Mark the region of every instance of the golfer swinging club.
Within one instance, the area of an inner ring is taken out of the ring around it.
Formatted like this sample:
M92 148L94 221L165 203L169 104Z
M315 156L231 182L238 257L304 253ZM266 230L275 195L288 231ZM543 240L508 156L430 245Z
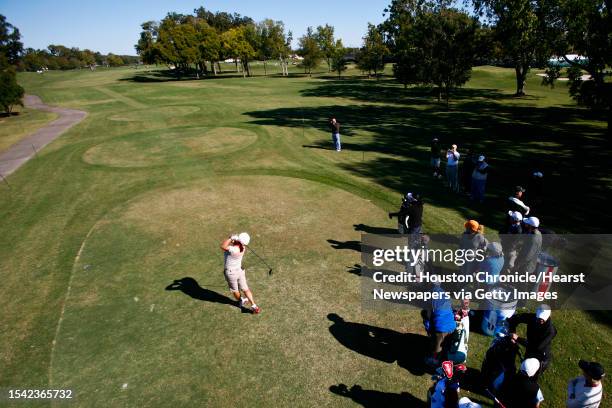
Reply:
M224 252L224 275L230 290L238 303L239 308L246 308L246 304L250 302L251 306L250 310L255 314L259 314L261 310L256 304L253 298L252 292L248 288L245 271L242 267L242 259L246 250L246 246L250 241L249 233L243 232L238 235L233 235L226 239L221 244L221 248ZM241 291L245 294L246 298L241 296Z

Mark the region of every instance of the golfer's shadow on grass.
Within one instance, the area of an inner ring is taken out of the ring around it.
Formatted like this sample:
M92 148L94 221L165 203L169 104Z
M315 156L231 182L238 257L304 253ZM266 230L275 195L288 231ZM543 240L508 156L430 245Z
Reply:
M373 390L364 390L360 385L354 385L349 389L345 384L331 385L329 389L332 393L349 398L366 408L391 407L393 407L427 408L427 403L406 392L399 393L391 393Z
M326 317L334 323L329 327L330 333L344 346L362 355L388 363L396 362L401 367L406 369L411 373L418 376L434 372L424 363L431 346L429 337L413 333L404 334L393 330L373 326L365 324L346 321L335 313L331 313Z
M170 291L178 290L194 299L210 302L231 305L235 305L235 303L229 298L214 291L201 287L196 280L190 277L186 277L176 280L165 288L165 290Z

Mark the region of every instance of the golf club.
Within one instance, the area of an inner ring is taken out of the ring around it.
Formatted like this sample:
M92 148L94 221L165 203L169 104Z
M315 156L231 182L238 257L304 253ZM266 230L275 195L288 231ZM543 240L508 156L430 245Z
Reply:
M253 248L247 245L245 245L263 264L269 268L268 275L272 275L273 271L272 267L261 257L253 250Z
M498 404L500 408L506 408L506 406L502 403L499 400L488 388L484 390L489 394L490 398L492 398L496 404Z

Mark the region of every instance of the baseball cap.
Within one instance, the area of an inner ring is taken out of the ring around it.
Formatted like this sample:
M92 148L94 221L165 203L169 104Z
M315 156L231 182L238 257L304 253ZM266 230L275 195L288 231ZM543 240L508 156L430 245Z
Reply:
M536 310L536 317L545 321L549 319L551 315L551 310L549 305L543 304Z
M528 225L535 227L533 228L538 228L540 224L540 220L536 217L528 217L523 220L524 223Z
M516 186L515 187L515 192L524 192L526 191L522 186L518 185Z
M538 178L542 178L543 177L543 173L539 171L537 171L533 173L533 176Z
M484 155L480 155L478 158L478 161L481 162L485 160L485 156Z
M538 359L534 358L529 358L525 360L524 360L521 365L521 371L523 371L529 376L527 377L532 377L536 374L540 367L540 363Z
M603 366L596 362L588 362L584 360L579 360L578 366L587 374L595 380L601 380L605 376L605 372Z
M243 232L238 235L238 239L242 244L247 245L250 243L250 235L248 234L249 233Z
M523 219L523 218L522 214L518 211L508 211L508 216L512 218L513 220L518 221L522 221Z
M458 404L458 408L482 408L481 405L473 402L468 398L467 397L463 397L459 400Z
M478 231L480 226L480 225L477 221L473 220L468 220L468 221L464 223L464 228L468 229L474 232Z

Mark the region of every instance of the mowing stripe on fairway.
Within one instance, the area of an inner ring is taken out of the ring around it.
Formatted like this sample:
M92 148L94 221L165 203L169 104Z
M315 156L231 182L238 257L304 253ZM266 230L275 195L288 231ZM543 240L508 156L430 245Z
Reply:
M107 88L99 87L94 88L99 91L128 105L135 108L142 109L147 107L147 105L141 103L133 99L114 91Z
M54 354L58 337L61 329L61 325L63 320L66 306L71 290L72 284L74 278L76 266L79 260L88 239L91 235L98 224L97 221L90 229L83 240L75 257L68 282L68 283L59 318L57 323L50 353L50 358L48 370L48 386L51 387L53 383L52 378L52 371Z

